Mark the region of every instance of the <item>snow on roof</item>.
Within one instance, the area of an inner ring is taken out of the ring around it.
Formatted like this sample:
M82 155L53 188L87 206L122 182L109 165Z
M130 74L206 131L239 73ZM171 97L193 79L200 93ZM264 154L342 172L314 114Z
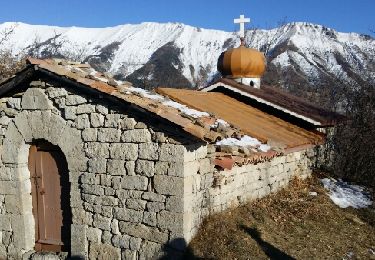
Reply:
M242 139L231 138L227 138L216 142L216 145L227 145L231 146L250 147L255 148L261 152L268 152L271 148L270 146L266 144L262 144L258 139L246 135L241 138Z
M174 101L169 100L162 103L164 105L178 109L181 113L191 116L194 118L202 117L207 116L207 117L210 116L207 112L203 112L190 108L187 107L187 106Z
M364 188L358 185L352 185L340 180L325 178L321 180L324 188L328 190L328 194L332 201L337 205L342 208L352 207L355 208L364 208L368 207L372 205L371 196L366 192Z

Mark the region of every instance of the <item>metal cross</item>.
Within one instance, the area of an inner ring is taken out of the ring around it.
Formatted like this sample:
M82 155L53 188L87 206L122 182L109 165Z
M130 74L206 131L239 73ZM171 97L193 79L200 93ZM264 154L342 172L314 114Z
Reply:
M244 38L245 36L245 23L249 23L250 22L250 18L245 18L245 16L244 15L240 15L240 18L234 19L234 23L236 24L240 24L240 37Z

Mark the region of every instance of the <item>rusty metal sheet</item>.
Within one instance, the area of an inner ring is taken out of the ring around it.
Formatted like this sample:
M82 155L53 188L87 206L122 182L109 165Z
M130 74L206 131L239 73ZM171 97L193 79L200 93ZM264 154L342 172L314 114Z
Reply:
M325 139L322 135L299 127L274 116L268 114L260 110L238 101L221 93L211 92L203 92L191 90L186 90L166 88L156 90L161 94L167 95L172 99L193 108L211 113L218 117L239 128L245 133L264 142L272 141L274 143L282 144L289 148L309 144L316 144L320 143Z

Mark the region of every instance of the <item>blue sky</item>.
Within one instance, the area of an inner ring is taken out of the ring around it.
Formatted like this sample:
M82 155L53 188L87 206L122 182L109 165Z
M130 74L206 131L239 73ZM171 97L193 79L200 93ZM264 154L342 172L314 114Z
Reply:
M375 0L236 0L228 1L219 0L215 1L211 0L139 0L135 1L127 0L28 0L1 0L0 17L0 23L8 21L18 21L33 24L42 24L64 26L99 27L104 27L130 23L150 22L180 22L194 26L231 31L237 28L232 22L240 14L244 14L252 19L252 26L263 28L272 28L281 20L294 21L303 21L321 24L345 32L356 32L370 34L369 28L375 30Z

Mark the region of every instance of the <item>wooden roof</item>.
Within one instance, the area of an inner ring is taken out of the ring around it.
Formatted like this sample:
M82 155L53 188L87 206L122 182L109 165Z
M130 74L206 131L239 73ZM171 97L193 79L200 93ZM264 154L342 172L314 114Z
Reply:
M322 127L327 126L332 126L344 119L343 115L324 109L302 98L292 95L281 90L267 85L262 85L260 89L254 88L238 83L232 79L220 78L218 81L211 85L200 90L203 91L211 91L221 86L227 89L247 97L256 101L272 107L287 114L291 115L308 122L314 125Z
M312 145L320 143L324 140L324 136L318 132L306 130L260 110L250 106L226 95L216 92L205 92L190 90L186 90L167 88L159 88L156 92L167 96L176 101L196 109L209 112L235 126L239 128L245 133L258 139L263 142L269 142L284 145L288 148L292 148L311 144Z

